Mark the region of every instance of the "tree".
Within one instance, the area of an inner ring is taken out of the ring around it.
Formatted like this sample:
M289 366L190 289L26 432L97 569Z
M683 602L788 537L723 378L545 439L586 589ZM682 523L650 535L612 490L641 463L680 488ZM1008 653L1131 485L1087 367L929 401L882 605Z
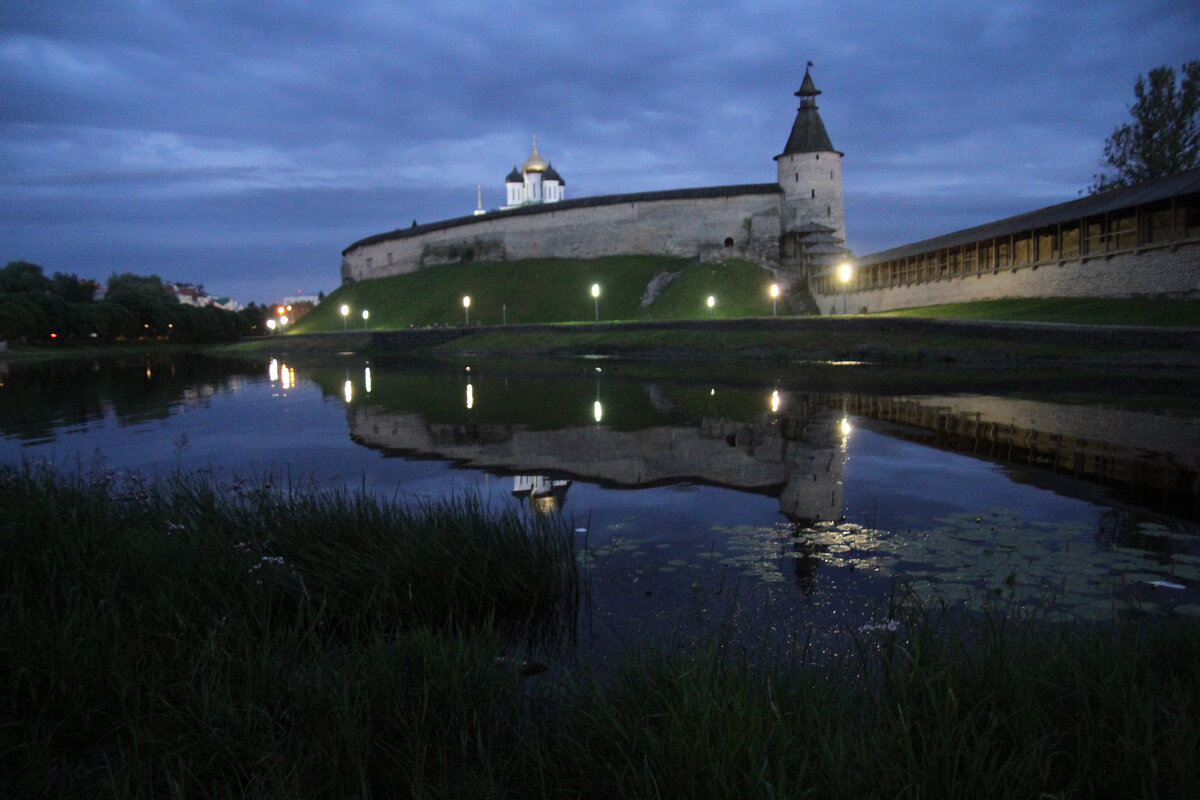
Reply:
M1104 164L1114 172L1095 176L1092 192L1104 191L1178 173L1200 165L1200 61L1192 61L1182 65L1178 82L1175 70L1165 65L1151 70L1146 77L1138 76L1134 87L1136 102L1129 108L1134 120L1115 129L1106 142Z
M173 307L178 306L178 301L166 288L161 278L157 275L139 276L128 273L111 275L107 282L108 290L105 299L123 306L133 314L141 327L142 335L157 336L167 334L171 320Z
M25 261L14 261L8 263L0 272L0 293L15 293L35 291L46 291L50 289L51 281L45 275L41 266Z
M51 278L49 290L69 302L76 303L85 303L92 302L100 285L96 281L89 279L83 279L74 274L68 274L56 271Z

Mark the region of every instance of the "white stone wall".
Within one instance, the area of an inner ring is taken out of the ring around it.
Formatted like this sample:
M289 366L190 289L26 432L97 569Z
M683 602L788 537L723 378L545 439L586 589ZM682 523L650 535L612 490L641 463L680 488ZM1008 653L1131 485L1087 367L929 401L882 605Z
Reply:
M488 214L454 227L360 246L343 254L343 280L362 280L413 272L433 265L463 261L488 261L554 257L591 258L612 255L664 255L712 260L742 258L771 267L778 262L780 194L765 193L706 198L661 199L596 206L547 210L531 214Z
M1200 241L1182 244L1148 247L1118 254L1090 256L1085 261L1079 259L999 270L863 290L850 289L844 297L848 313L883 311L916 306L1006 298L1037 297L1112 297L1155 296L1200 298ZM843 293L813 294L822 314L842 313Z
M841 167L841 156L835 152L821 153L801 153L782 155L777 158L778 181L784 192L783 215L783 228L785 232L808 221L834 228L838 238L846 242Z

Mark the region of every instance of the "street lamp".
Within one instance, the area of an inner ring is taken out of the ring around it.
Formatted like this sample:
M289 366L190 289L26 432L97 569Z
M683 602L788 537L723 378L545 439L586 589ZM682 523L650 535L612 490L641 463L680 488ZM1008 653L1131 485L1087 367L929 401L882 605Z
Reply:
M707 297L706 303L710 316L712 315L716 302L715 297L711 295Z
M772 299L773 313L773 317L777 315L777 302L780 292L780 288L777 283L773 283L770 287L769 292Z
M369 316L369 311L365 309L362 312L362 317L364 329L365 331L367 328L367 323Z
M838 277L842 284L843 290L843 314L847 314L847 298L848 284L851 279L853 272L851 265L847 262L844 262L838 266L837 271Z
M274 334L276 327L276 321L273 319L267 319L266 322L266 327Z
M462 299L462 304L464 308L465 317L466 325L469 326L469 310L471 303L471 299L469 295L465 295Z
M344 326L344 330L348 329L347 328L347 319L350 309L347 304L341 304L339 311L343 318Z
M595 283L591 287L591 292L594 302L595 321L598 322L598 299L600 295L600 288L599 284Z

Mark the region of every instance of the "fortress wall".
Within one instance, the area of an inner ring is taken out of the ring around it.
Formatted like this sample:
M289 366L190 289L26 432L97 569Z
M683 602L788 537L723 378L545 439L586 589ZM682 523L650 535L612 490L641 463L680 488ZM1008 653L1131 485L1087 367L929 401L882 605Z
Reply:
M860 290L852 288L845 295L846 309L851 313L883 311L916 306L1006 298L1037 297L1127 297L1144 296L1200 298L1200 241L1067 260L1061 263L1054 261L929 280ZM843 313L843 293L817 293L814 285L814 297L822 314Z
M774 192L711 197L645 200L623 203L558 209L549 204L537 213L512 214L490 213L451 227L413 234L399 233L396 238L361 245L343 254L342 281L370 279L413 272L429 266L466 261L490 261L558 257L588 258L615 255L663 255L717 260L740 258L772 267L778 263L780 194Z

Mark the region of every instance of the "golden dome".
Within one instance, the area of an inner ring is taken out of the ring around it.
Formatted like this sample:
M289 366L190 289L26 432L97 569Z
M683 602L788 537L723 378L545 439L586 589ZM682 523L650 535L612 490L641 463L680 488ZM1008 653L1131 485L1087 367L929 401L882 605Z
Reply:
M542 158L538 152L536 142L536 137L534 137L531 155L526 159L521 168L522 173L539 172L545 172L548 166L547 162Z

